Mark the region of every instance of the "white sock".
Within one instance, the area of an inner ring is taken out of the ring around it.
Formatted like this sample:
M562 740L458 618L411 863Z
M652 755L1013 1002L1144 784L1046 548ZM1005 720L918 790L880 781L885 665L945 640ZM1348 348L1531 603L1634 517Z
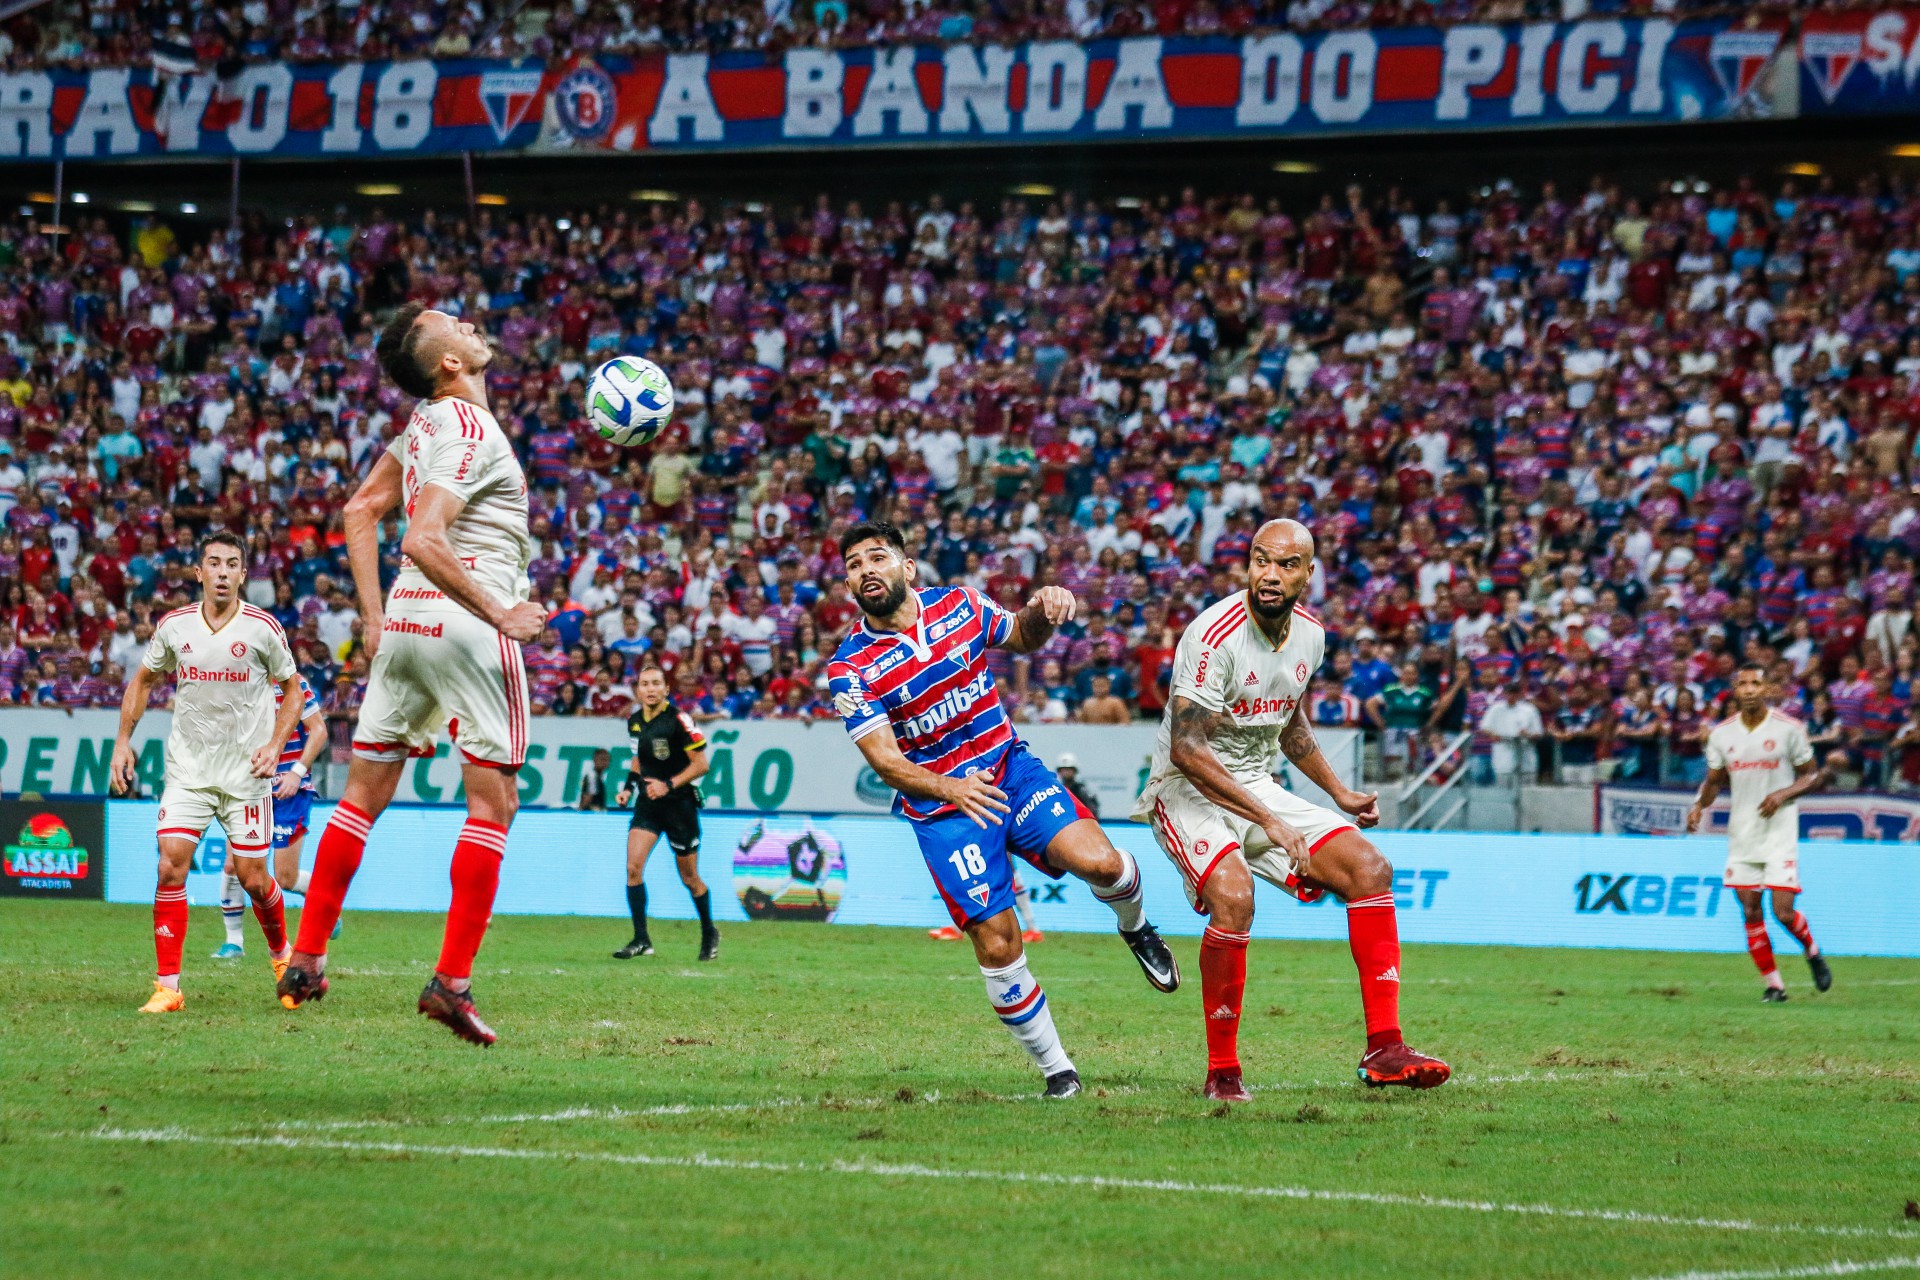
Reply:
M304 897L307 893L311 878L311 869L303 869L298 872L295 886L292 891L300 894Z
M1144 906L1140 872L1135 859L1125 849L1115 849L1123 863L1120 879L1108 887L1090 886L1095 897L1110 907L1116 915L1120 929L1127 932L1136 931L1144 925Z
M227 944L239 947L244 947L244 922L248 901L248 895L235 875L228 874L223 877L221 908Z
M1044 1075L1049 1076L1072 1069L1073 1065L1061 1044L1044 993L1030 974L1023 956L1012 964L998 969L981 968L990 1004L1013 1036L1029 1054Z
M1014 889L1014 901L1016 913L1023 930L1037 932L1037 925L1034 919L1030 889L1021 881L1016 879Z

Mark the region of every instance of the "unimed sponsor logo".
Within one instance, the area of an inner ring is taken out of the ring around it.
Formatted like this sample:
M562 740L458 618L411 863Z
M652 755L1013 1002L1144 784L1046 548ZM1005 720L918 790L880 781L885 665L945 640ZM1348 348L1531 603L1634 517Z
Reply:
M385 621L383 630L390 633L405 634L431 638L441 638L444 631L444 623L425 624L408 619L389 616Z
M1660 915L1683 917L1716 916L1724 885L1717 877L1686 875L1670 877L1643 873L1588 873L1575 881L1576 911L1589 914Z

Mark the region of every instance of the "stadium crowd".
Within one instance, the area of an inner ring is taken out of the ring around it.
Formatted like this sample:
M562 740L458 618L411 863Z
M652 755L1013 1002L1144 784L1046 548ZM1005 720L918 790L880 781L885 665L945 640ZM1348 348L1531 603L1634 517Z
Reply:
M673 0L587 0L520 7L497 0L353 0L329 5L310 0L253 0L193 7L176 0L92 0L70 10L30 11L0 25L0 56L10 68L118 66L159 57L164 65L217 66L276 60L302 62L399 57L562 57L598 51L627 54L820 47L849 48L920 42L1007 44L1030 40L1163 35L1236 35L1269 30L1305 31L1609 16L1781 15L1813 7L1810 0L1349 0L708 0L699 4Z
M409 408L370 358L377 313L410 298L478 320L499 343L488 381L495 413L524 450L538 551L529 571L553 626L525 655L538 712L622 715L639 662L665 666L679 701L700 717L830 717L823 663L859 613L839 580L834 535L855 518L883 515L909 531L924 581L965 582L1014 607L1039 583L1062 583L1083 601L1082 617L1029 659L994 655L1016 720L1115 723L1159 714L1179 628L1233 584L1260 519L1298 516L1320 540L1314 605L1333 643L1310 707L1317 723L1374 729L1390 762L1411 763L1447 735L1476 730L1479 772L1511 776L1530 737L1564 778L1699 776L1702 739L1739 661L1761 661L1821 744L1870 782L1920 783L1913 556L1920 544L1913 447L1920 409L1920 191L1876 179L1796 186L1520 192L1507 182L1421 208L1397 191L1345 190L1299 208L1250 196L921 205L703 208L699 203L572 212L246 222L189 246L153 218L120 235L100 219L56 240L23 218L0 225L0 702L112 707L159 611L190 599L193 539L213 525L244 531L254 549L248 596L284 619L302 668L345 738L367 674L342 548L341 504ZM658 360L674 377L681 410L657 445L623 453L583 424L584 375L620 351Z

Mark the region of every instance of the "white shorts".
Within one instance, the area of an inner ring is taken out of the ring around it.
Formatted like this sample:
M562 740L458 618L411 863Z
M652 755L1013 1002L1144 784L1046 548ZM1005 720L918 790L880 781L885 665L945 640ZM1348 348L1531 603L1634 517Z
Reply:
M273 821L272 795L268 793L255 797L237 797L221 790L181 788L169 785L163 790L158 815L158 838L188 839L197 844L208 826L217 820L224 831L230 852L237 857L264 858L270 850Z
M518 768L526 759L530 710L521 645L466 611L390 612L373 665L353 744L357 757L384 761L431 755L438 732L446 726L466 762L500 768Z
M1286 891L1305 869L1272 845L1262 827L1207 800L1182 776L1165 780L1151 796L1143 796L1159 846L1181 872L1189 904L1202 913L1201 890L1219 862L1237 850L1253 873ZM1317 852L1333 835L1357 829L1348 817L1296 797L1270 778L1242 784L1273 814L1304 834L1311 852Z
M1798 871L1798 844L1773 841L1737 844L1730 840L1728 861L1721 879L1727 888L1762 889L1781 889L1796 893L1802 891Z

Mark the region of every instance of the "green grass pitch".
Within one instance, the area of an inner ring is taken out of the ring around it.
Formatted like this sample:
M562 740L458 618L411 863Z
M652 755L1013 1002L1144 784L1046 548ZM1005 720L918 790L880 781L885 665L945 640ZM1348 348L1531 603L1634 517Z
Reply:
M1351 962L1342 945L1254 943L1242 1048L1255 1101L1229 1109L1205 1102L1195 940L1175 941L1188 984L1174 997L1153 993L1114 937L1053 935L1030 954L1089 1092L1065 1104L1038 1101L1039 1079L990 1013L968 949L912 931L767 924L729 927L719 962L697 966L690 925L658 925L656 958L619 964L607 955L625 936L616 920L500 917L475 972L481 1009L503 1036L492 1051L465 1046L411 1009L439 942L439 916L349 914L326 1002L290 1014L277 1007L257 931L241 963L216 964L217 913L194 910L182 1015L137 1017L151 965L146 908L4 901L0 924L0 1275L29 1277L702 1276L1601 1277L1799 1275L1834 1262L1920 1273L1920 1225L1902 1214L1920 1184L1920 962L1839 958L1834 991L1816 997L1797 957L1784 956L1794 1000L1768 1007L1732 925L1726 955L1410 946L1403 1009L1412 1042L1453 1062L1456 1080L1434 1093L1366 1092L1354 1081L1360 1018Z

